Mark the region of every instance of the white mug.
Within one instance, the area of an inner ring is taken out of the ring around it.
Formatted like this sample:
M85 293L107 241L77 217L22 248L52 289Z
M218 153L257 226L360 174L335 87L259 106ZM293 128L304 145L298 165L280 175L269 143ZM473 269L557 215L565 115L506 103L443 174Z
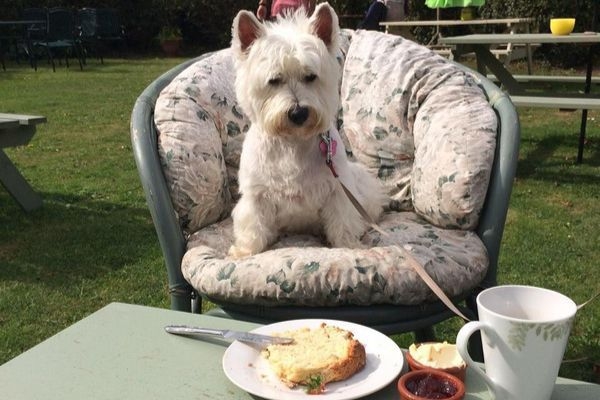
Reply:
M576 304L568 297L551 290L528 286L507 285L493 287L482 291L477 297L477 307L479 315L479 321L470 322L461 328L457 337L457 347L460 354L472 371L482 377L495 399L500 400L547 400L551 397L577 308ZM467 349L469 338L476 330L481 330L485 371L471 359Z

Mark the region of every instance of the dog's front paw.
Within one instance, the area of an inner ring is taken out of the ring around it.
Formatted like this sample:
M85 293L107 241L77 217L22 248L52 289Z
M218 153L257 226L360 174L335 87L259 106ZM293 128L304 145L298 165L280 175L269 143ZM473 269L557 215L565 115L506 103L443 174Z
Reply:
M232 245L229 250L228 254L231 258L238 259L253 255L252 251L246 248L241 247L234 245Z

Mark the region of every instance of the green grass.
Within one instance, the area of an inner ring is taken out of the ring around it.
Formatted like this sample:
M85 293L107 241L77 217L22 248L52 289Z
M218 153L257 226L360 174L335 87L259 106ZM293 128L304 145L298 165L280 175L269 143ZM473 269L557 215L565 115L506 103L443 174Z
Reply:
M102 66L92 59L82 73L76 68L58 67L55 74L45 64L36 72L24 66L9 65L9 70L0 74L0 111L46 115L49 122L39 126L37 134L28 146L5 150L32 185L44 197L44 208L29 214L23 213L4 189L0 187L0 364L8 360L112 301L168 307L166 280L162 258L134 164L129 136L129 119L134 100L146 85L182 59L111 59ZM580 112L521 109L522 147L500 259L499 282L537 285L561 291L580 303L600 289L600 228L600 113L590 113L587 143L582 166L575 163ZM591 366L600 361L600 300L579 311L569 343L561 376L590 381L595 379ZM453 342L461 322L454 319L442 324L438 330L439 338ZM413 339L409 334L395 337L401 345L408 346Z
M182 60L109 60L102 66L91 60L85 70L58 68L56 74L44 65L36 72L25 67L11 68L0 75L1 96L0 111L47 115L48 123L40 125L32 142L26 147L6 149L7 154L44 199L44 208L29 214L23 213L4 189L0 188L0 362L4 362L109 302L120 301L168 307L164 269L156 238L140 185L132 155L129 134L129 120L133 103L144 87L160 74Z

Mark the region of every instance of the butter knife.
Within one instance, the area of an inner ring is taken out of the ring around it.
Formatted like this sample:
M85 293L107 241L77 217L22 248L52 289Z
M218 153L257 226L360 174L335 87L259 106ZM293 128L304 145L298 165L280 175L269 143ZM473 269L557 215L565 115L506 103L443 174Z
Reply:
M225 339L256 343L265 345L272 344L287 344L293 342L293 338L277 337L247 332L243 332L231 330L222 330L216 329L195 327L183 325L169 325L165 327L166 332L173 334L191 336L204 335L220 337Z

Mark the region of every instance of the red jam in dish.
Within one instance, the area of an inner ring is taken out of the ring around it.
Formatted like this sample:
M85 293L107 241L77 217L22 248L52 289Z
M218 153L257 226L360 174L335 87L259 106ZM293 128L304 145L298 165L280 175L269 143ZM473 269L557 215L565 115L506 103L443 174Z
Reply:
M411 380L406 383L407 389L412 393L417 396L429 399L446 399L456 395L457 389L451 380L437 378L431 374L428 374L418 379Z

